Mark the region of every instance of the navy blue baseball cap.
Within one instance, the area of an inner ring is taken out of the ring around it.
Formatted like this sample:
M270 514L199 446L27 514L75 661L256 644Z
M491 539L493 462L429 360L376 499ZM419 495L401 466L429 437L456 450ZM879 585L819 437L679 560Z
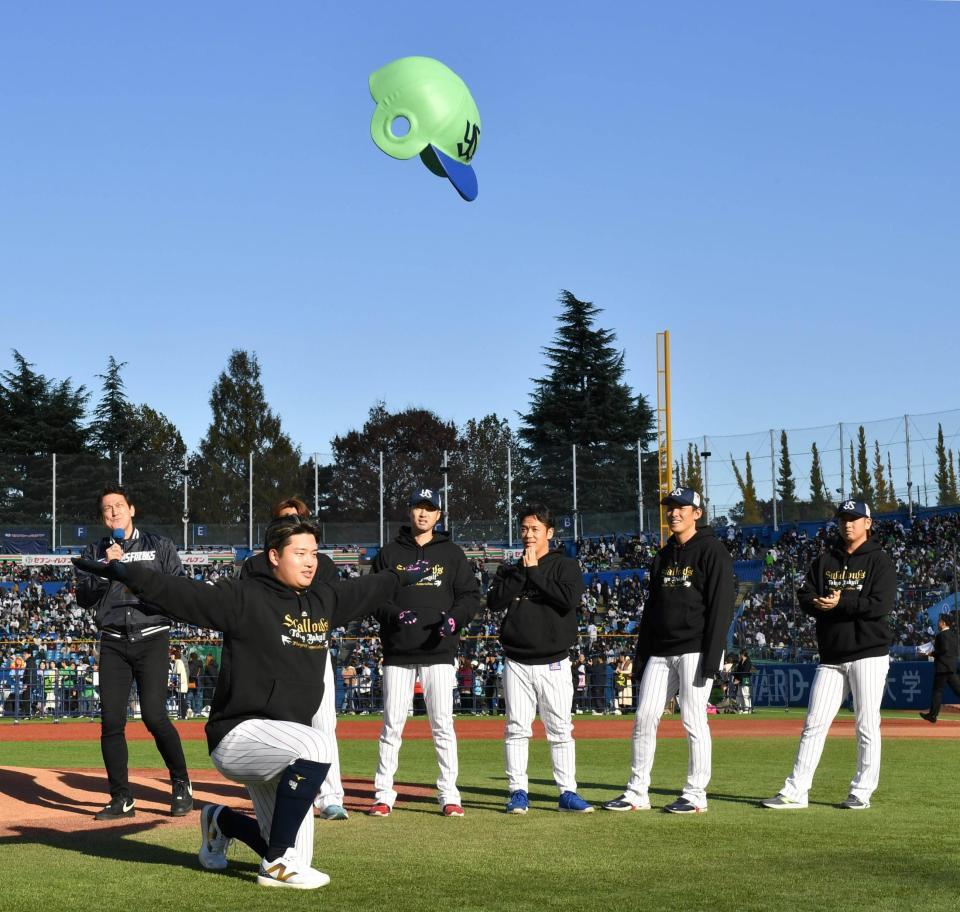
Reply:
M423 503L429 503L436 510L442 510L441 496L439 489L422 486L418 486L411 494L408 503L409 507L413 507Z
M700 493L691 488L676 488L660 500L661 505L670 506L691 506L695 508L702 508L702 499Z
M847 516L852 516L860 518L872 518L870 506L864 501L847 500L838 504L835 515L836 517Z

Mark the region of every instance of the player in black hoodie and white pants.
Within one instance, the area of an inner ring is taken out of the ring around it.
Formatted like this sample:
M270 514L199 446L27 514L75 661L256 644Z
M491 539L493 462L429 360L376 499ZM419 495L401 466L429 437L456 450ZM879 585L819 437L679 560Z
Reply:
M550 746L554 778L560 793L558 810L574 812L593 812L593 807L577 794L575 751L572 721L573 682L569 652L577 639L577 613L585 587L577 561L549 548L554 532L551 510L536 504L522 508L518 515L524 551L519 564L501 568L488 594L488 607L494 611L507 609L501 623L500 638L505 656L503 682L506 717L505 764L510 795L506 813L525 814L529 806L527 767L529 739L538 707Z
M679 693L682 723L687 734L689 754L687 777L680 798L663 809L676 814L699 813L707 810L706 790L712 770L712 744L706 711L713 680L721 667L726 636L734 611L734 577L731 557L709 527L696 529L702 510L700 493L688 488L677 488L661 501L673 534L654 559L650 572L650 597L641 618L635 665L643 668L632 740L631 777L622 796L603 805L605 810L620 811L650 809L648 792L655 752L658 725L668 699Z
M397 620L381 626L380 636L384 654L383 671L383 725L379 741L379 756L375 779L375 800L368 812L372 817L388 817L398 796L394 785L403 731L412 704L415 681L420 679L440 773L437 780L438 802L445 817L460 817L464 815L457 783L458 759L453 713L453 692L456 685L454 663L461 629L479 610L479 587L463 551L446 534L434 531L442 512L438 489L421 486L414 490L409 499L410 526L403 526L396 540L379 551L371 571L400 570L419 561L426 561L430 571L415 585L397 591L390 613Z
M74 562L79 570L114 580L176 619L224 632L222 662L206 731L211 758L220 773L248 787L257 820L224 806L206 806L201 813L202 842L199 856L202 867L220 870L227 866L226 850L231 838L238 838L261 856L258 885L312 890L329 882L329 876L313 868L313 802L327 773L335 747L331 735L310 725L323 696L329 631L387 604L400 583L412 583L421 577L423 568L363 578L336 587L311 588L317 568L317 530L307 523L279 521L267 528L264 551L270 570L253 567L249 578L206 585L181 577L164 576L137 564L103 563L82 559Z
M880 709L888 671L891 634L888 617L895 604L897 585L895 567L887 554L868 537L872 521L870 508L865 502L848 500L839 505L837 512L841 541L813 561L797 597L803 610L815 618L820 661L811 687L808 710L794 767L779 794L761 803L774 810L807 808L808 794L830 727L848 691L853 695L857 744L857 769L843 807L855 810L867 809L879 779L881 749L880 730Z

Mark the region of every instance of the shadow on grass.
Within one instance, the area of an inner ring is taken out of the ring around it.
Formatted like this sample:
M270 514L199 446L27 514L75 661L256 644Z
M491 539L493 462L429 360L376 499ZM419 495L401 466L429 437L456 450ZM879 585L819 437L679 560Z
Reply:
M85 832L80 839L77 834L55 829L31 826L11 827L12 834L0 837L0 846L33 844L76 853L84 856L117 861L180 867L201 870L196 854L152 843L126 838L153 831L161 825L158 820L110 826L100 831ZM231 858L230 868L222 872L203 872L210 875L235 878L249 881L250 875L258 870L258 864L238 861Z

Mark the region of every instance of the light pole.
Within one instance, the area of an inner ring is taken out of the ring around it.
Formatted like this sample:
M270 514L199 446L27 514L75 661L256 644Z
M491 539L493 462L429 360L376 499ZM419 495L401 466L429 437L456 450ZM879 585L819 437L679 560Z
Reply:
M703 472L704 490L703 494L705 510L708 523L710 522L708 484L708 458L712 455L711 451L703 450L700 455L703 461Z
M189 521L188 500L188 481L189 471L187 455L185 453L184 458L184 463L182 471L183 477L183 513L182 517L183 527L183 545L184 551L188 550L188 525Z

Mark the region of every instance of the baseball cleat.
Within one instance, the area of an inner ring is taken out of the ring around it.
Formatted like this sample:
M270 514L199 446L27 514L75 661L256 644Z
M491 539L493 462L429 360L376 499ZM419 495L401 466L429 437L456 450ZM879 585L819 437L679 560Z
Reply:
M681 797L672 803L664 807L664 811L673 814L694 814L705 813L708 807L698 807L684 797Z
M388 805L384 803L375 803L367 812L369 816L378 817L385 817L390 815L392 808Z
M932 724L936 724L938 719L928 712L922 712L918 714L922 719Z
M464 810L459 804L451 803L444 805L442 812L443 816L448 817L464 817Z
M761 801L762 806L775 810L796 809L803 809L808 807L807 800L794 800L787 797L782 794L778 794L772 798Z
M233 840L223 834L216 823L223 805L205 805L200 812L201 845L198 855L199 861L202 867L209 870L225 870L228 865L226 853Z
M623 812L643 810L648 810L651 808L649 801L641 804L635 804L628 799L625 794L620 797L603 803L602 808L610 811Z
M261 860L257 881L258 885L273 887L284 887L305 890L316 889L329 884L330 879L328 875L304 864L296 855L294 849L290 848L282 855L270 862L265 858Z
M528 794L525 790L519 789L510 794L508 803L505 808L505 812L509 814L526 814L529 808L529 799Z
M113 820L125 818L129 818L135 816L135 801L130 797L120 797L111 799L110 803L94 815L94 820Z
M870 808L870 802L862 800L851 793L841 805L844 808L854 810L862 810Z
M320 819L327 820L344 820L348 819L348 813L343 806L335 804L331 804L322 809L319 814Z
M190 812L193 808L192 786L187 780L174 780L172 785L171 810L171 815L175 817L184 816Z
M595 808L586 801L575 792L571 791L564 791L560 796L558 806L558 811L586 813L593 812Z

